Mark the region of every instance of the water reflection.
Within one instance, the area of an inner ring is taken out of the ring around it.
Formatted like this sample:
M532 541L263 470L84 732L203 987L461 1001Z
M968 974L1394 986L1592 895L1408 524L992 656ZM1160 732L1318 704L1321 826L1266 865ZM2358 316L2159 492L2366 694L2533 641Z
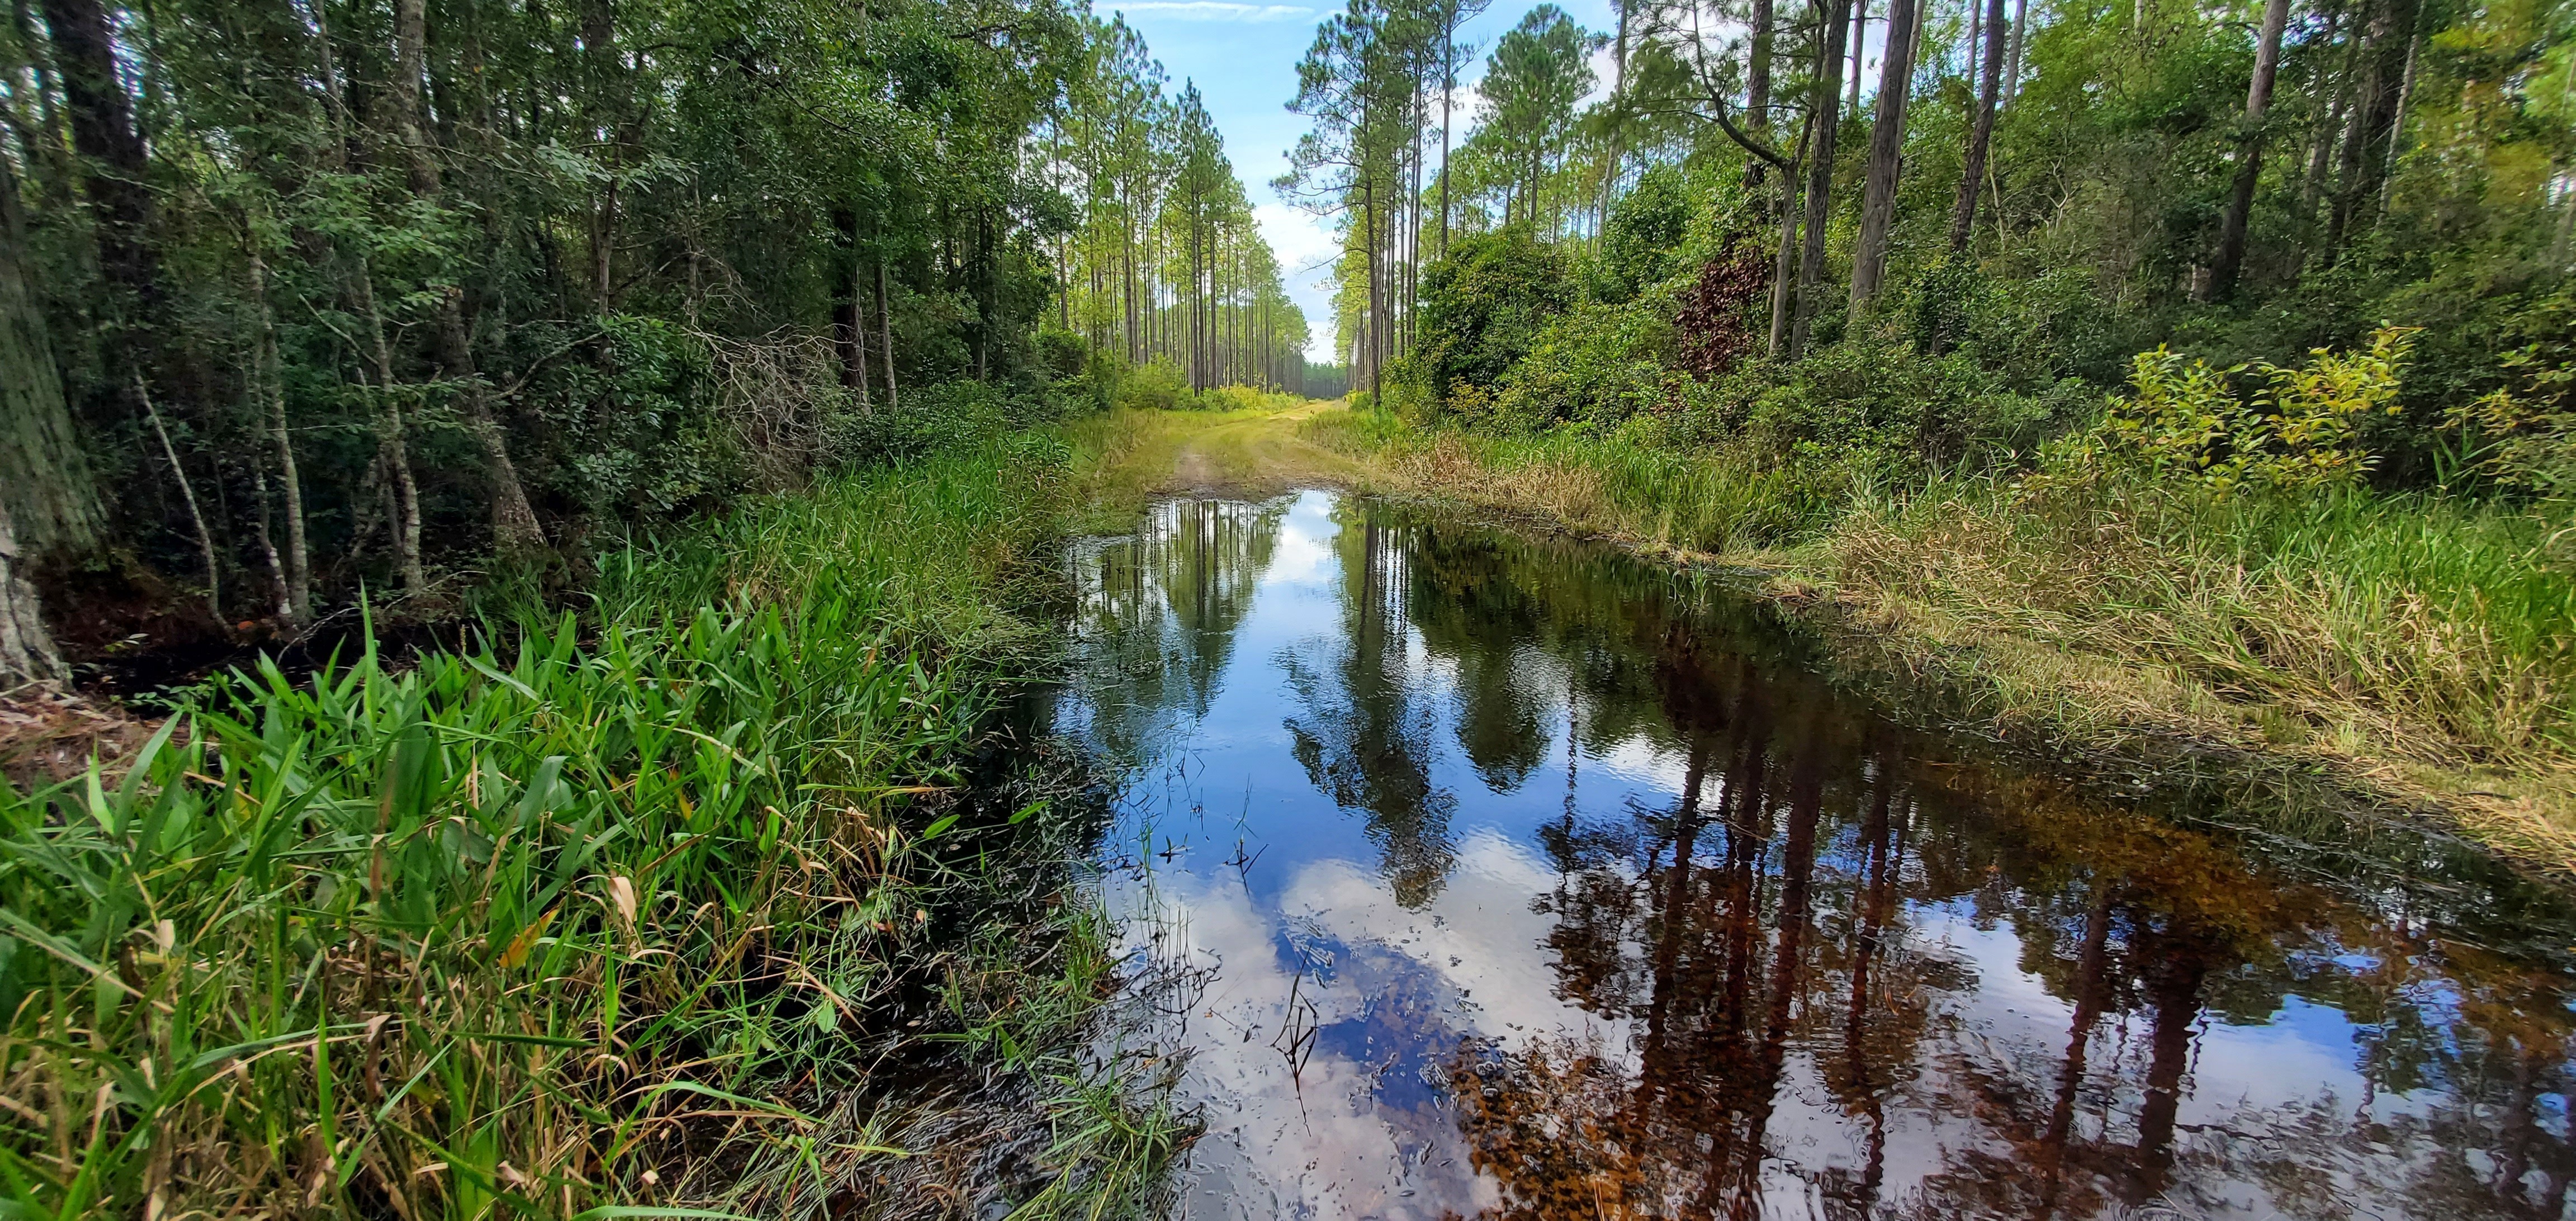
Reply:
M1059 708L1060 725L1129 767L1113 873L1143 982L1139 1038L1191 1050L1183 1092L1207 1114L1186 1208L1201 1217L2105 1216L2560 1216L2571 1175L2565 910L2557 898L2413 836L2316 848L2262 827L2222 829L2099 801L1898 728L1816 680L1796 643L1723 596L1610 556L1312 494L1261 505L1190 502L1163 507L1138 534L1080 550L1082 678Z

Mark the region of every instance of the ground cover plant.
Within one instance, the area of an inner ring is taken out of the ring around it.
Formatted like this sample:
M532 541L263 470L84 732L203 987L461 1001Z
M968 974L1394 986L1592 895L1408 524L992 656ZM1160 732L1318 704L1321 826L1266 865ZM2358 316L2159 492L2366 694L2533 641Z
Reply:
M0 1049L0 1184L24 1215L223 1215L541 1216L947 1214L989 1199L1098 1217L1149 1195L1177 1129L1077 1062L1071 1042L1109 979L1102 932L1064 871L1085 834L1079 784L985 760L1008 677L1035 656L1036 630L1004 608L1050 531L1068 451L1042 436L997 431L974 443L757 501L673 539L605 554L590 598L570 610L507 604L482 623L475 648L396 662L370 650L293 679L268 664L213 681L117 773L0 797L0 984L11 1020ZM972 1095L1005 1093L1013 1122Z

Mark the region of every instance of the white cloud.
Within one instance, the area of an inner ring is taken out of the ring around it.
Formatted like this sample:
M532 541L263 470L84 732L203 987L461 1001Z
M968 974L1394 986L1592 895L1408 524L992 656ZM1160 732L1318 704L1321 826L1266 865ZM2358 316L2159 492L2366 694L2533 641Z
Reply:
M1283 278L1292 288L1300 281L1328 275L1340 249L1340 238L1310 211L1286 203L1272 202L1255 205L1252 212L1263 236L1281 265Z
M1340 237L1320 218L1294 205L1276 201L1257 204L1252 211L1262 234L1280 264L1283 285L1291 299L1298 304L1309 322L1308 359L1322 363L1334 362L1335 319L1330 288L1334 262L1340 251Z
M1317 10L1293 5L1239 3L1228 0L1135 0L1114 6L1116 10L1132 16L1147 14L1191 21L1262 22L1313 18Z

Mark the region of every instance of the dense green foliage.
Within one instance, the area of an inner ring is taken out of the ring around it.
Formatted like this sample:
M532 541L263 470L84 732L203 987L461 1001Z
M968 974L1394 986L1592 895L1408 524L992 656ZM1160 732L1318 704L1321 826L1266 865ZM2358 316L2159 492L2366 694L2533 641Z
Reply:
M1495 45L1477 128L1405 203L1428 218L1389 237L1354 222L1342 300L1372 310L1360 331L1365 410L1326 432L1429 487L1550 512L1585 529L1772 565L1797 599L1827 588L1906 673L1953 683L1978 717L2034 718L2123 750L2140 726L2359 765L2345 775L2485 812L2479 833L2561 863L2576 819L2576 655L2576 498L2576 9L2556 0L2474 8L2389 0L2267 0L2220 7L1830 0L1750 5L1661 0L1616 6L1606 96L1547 131L1538 180L1485 174L1478 150L1534 138L1511 129L1541 94ZM1369 32L1381 53L1316 60L1380 99L1446 77L1445 9L1356 2L1338 28ZM1362 148L1400 180L1421 154L1393 138Z
M755 503L664 544L606 556L590 607L562 617L533 604L487 624L481 645L396 666L369 651L298 680L269 667L218 682L116 775L0 799L0 998L12 1016L0 1078L17 1101L0 1145L9 1205L29 1216L220 1214L564 1217L616 1202L708 1206L759 1216L827 1216L855 1193L900 1216L938 1198L1113 1203L1145 1191L1169 1133L1078 1083L1069 1046L1110 965L1085 907L1058 900L1082 805L1050 807L1043 776L969 775L1010 658L1029 656L1035 632L999 609L1013 570L1048 534L1065 451L1046 438L998 432L920 460ZM884 1085L887 1059L999 1073L1007 1111L960 1120ZM977 1144L1034 1141L1051 1152L1009 1174Z
M1609 428L1649 416L1664 443L1740 449L1751 462L1850 460L1899 480L2030 461L2048 438L2089 426L2138 353L2161 343L2220 368L2303 365L2312 349L2355 350L2386 325L2416 330L2394 410L2354 424L2374 486L2484 491L2537 484L2481 457L2498 439L2514 441L2513 469L2537 472L2551 409L2491 397L2514 382L2557 387L2570 343L2567 275L2576 262L2576 12L2551 1L2476 10L2385 0L2253 3L2222 12L2037 3L1998 20L1980 3L1900 3L1856 21L1852 0L1739 7L1685 1L1618 5L1608 95L1587 108L1559 86L1602 41L1542 5L1492 47L1472 128L1452 166L1404 136L1452 72L1451 12L1435 4L1358 3L1330 24L1307 63L1315 164L1351 168L1307 181L1352 220L1343 323L1364 384L1400 410L1506 429ZM1356 208L1384 207L1383 182L1423 216L1373 228ZM2224 391L2260 414L2264 376L2230 372ZM1885 63L1892 19L1921 47L1913 63ZM1356 120L1394 111L1387 133Z
M590 538L722 507L747 492L796 487L818 469L920 451L927 435L1002 413L1022 423L1106 404L1129 366L1169 359L1193 386L1300 384L1304 330L1196 94L1171 101L1134 33L1054 0L889 0L861 5L533 5L500 0L330 0L125 6L54 0L0 32L6 381L45 392L0 399L0 507L79 657L141 629L161 638L292 637L369 585L435 611L489 557L539 571L582 560Z

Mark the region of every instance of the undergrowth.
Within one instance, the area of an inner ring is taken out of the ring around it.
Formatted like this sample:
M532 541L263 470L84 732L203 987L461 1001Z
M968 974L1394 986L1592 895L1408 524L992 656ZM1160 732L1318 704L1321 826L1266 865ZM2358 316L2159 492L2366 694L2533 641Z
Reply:
M1068 460L1057 441L1009 434L758 502L679 537L606 556L588 606L561 614L530 605L493 615L475 648L392 665L372 649L296 680L267 665L211 683L115 776L91 773L35 793L0 788L0 1110L0 1198L19 1216L758 1216L1113 1215L1143 1209L1180 1129L1080 1054L1084 1015L1111 984L1106 933L1066 869L1091 829L1079 767L1004 763L992 746L1011 675L1038 637L1004 608L1052 528Z
M2231 487L2117 474L2074 481L2025 480L2003 471L1891 484L1830 460L1763 461L1734 448L1675 446L1646 419L1620 429L1491 434L1410 425L1385 412L1344 412L1308 421L1307 438L1367 460L1385 487L1521 512L1687 559L1758 567L1773 591L1798 603L1837 606L1841 623L1892 670L1949 687L1964 714L2004 730L2034 726L2104 745L2148 728L2347 769L2354 778L2403 798L2436 800L2488 842L2557 869L2576 868L2576 568L2566 553L2569 528L2549 506L2336 486Z

